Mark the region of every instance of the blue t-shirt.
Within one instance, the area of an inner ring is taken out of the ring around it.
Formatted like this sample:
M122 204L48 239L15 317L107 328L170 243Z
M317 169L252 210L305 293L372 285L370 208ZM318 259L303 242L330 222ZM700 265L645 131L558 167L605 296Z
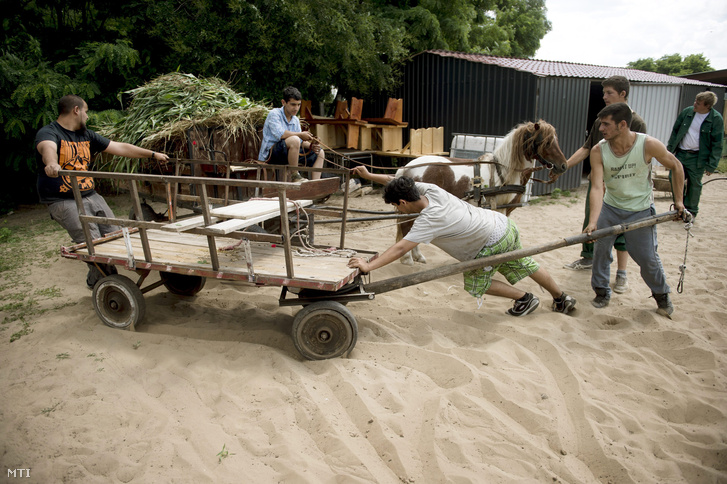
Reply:
M264 124L263 131L263 137L259 154L258 159L262 161L267 161L271 149L281 138L285 131L298 132L302 131L298 116L293 116L289 122L286 117L282 105L281 107L272 109L269 113Z
M47 176L45 172L45 165L40 154L37 149L39 143L47 140L55 142L57 146L58 162L62 170L88 171L93 155L105 151L111 141L91 130L70 131L62 127L58 122L54 121L40 129L36 135L34 146L38 170L37 187L41 203L50 203L62 200L73 198L73 194L70 182L70 178L61 176L54 178ZM83 197L94 193L94 182L92 177L79 177L78 181Z

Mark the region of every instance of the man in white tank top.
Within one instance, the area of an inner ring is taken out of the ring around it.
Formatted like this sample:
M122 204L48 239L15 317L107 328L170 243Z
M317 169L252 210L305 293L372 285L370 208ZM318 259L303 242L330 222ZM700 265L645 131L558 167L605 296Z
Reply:
M650 160L654 158L671 171L675 207L680 217L684 216L683 193L684 173L680 162L666 148L661 142L645 134L630 131L631 109L624 103L616 103L608 106L599 112L600 130L604 140L592 148L590 158L592 164L589 225L583 231L590 235L593 231L624 223L630 223L655 214L650 176ZM655 225L624 233L626 248L629 254L640 267L643 280L651 290L658 307L657 312L668 317L674 312L669 295L670 289L657 250L657 235ZM611 293L609 285L612 248L617 235L600 238L595 244L591 283L596 295L592 303L595 308L603 308L609 304Z

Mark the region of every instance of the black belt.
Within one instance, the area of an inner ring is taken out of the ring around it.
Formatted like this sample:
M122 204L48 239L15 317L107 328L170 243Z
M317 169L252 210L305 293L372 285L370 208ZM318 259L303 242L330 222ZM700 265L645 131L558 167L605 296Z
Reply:
M699 152L699 150L686 150L679 148L680 151L693 154L698 154Z

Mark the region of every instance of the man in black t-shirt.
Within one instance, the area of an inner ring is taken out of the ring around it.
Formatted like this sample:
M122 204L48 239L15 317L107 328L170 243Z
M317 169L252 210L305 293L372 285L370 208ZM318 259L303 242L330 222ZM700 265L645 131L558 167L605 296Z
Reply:
M150 158L167 162L168 156L162 153L158 153L126 143L114 142L86 128L88 116L88 105L81 97L73 95L68 95L61 98L58 104L59 115L56 121L40 129L36 135L35 143L38 172L37 186L41 203L47 204L51 217L67 230L74 243L86 242L70 182L70 177L58 177L59 170L88 171L93 156L100 152L106 152L114 155L132 158ZM78 183L81 190L84 209L87 214L111 218L115 215L100 195L95 192L93 177L78 177ZM90 224L91 237L95 239L117 229L116 225ZM94 264L90 264L86 282L90 289L104 275ZM105 273L116 272L113 266L101 265Z

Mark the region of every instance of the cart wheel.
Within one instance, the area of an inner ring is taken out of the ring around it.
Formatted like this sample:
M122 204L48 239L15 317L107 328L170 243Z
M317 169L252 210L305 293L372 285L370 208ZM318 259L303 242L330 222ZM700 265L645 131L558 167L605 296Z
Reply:
M340 303L333 301L321 301L310 304L297 313L294 319L292 329L292 338L297 350L306 358L312 360L319 360L338 357L354 348L357 338L357 322L352 313Z
M117 274L106 277L97 282L93 290L93 303L95 311L104 324L116 329L125 329L140 322L143 318L145 313L145 301L139 287L128 277Z
M174 294L186 296L194 296L204 288L206 280L206 278L199 276L190 275L167 272L160 272L160 277L168 291Z

